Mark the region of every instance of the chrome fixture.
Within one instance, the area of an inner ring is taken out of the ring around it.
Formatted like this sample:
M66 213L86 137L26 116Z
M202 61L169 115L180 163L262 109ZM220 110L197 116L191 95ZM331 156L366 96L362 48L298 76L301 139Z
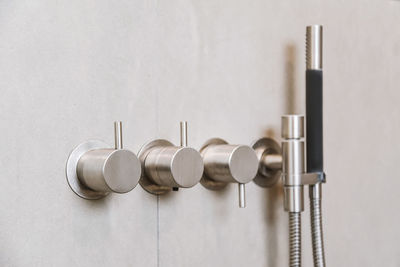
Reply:
M311 26L307 26L306 31L306 70L322 70L323 64L323 53L322 55L323 49L323 42L322 44L323 36L323 27L320 25L313 25Z
M304 116L298 115L287 115L282 117L282 160L282 176L284 188L284 207L285 211L289 212L289 223L290 227L289 231L290 241L290 266L301 266L301 212L304 211L304 185L313 185L319 183L324 182L325 176L321 173L305 173L304 134Z
M304 209L304 198L302 178L305 172L304 169L304 139L304 117L299 115L288 115L282 117L282 137L284 140L282 143L282 156L283 160L282 169L282 175L284 187L284 207L285 211L294 212L302 212Z
M69 185L74 192L79 196L86 199L99 199L106 196L111 192L120 193L126 193L132 190L138 184L141 171L140 162L134 153L123 148L122 137L122 122L114 122L115 145L114 149L102 141L94 140L85 142L76 147L70 154L66 166L66 175Z
M321 176L325 177L323 166L323 74L322 70L323 66L323 56L322 52L323 42L323 29L321 25L307 26L306 35L306 120L307 166L307 173L315 173ZM322 267L326 266L325 261L322 224L322 210L321 212L322 187L321 182L309 185L310 210L311 218L312 244L313 250L314 266L318 267Z
M262 138L255 142L252 146L256 153L258 158L259 164L258 171L256 176L253 181L258 185L262 187L271 187L275 185L278 181L280 177L282 166L282 158L280 145L274 140L270 138Z
M238 183L239 197L239 207L243 208L246 206L245 197L245 184L251 181L256 176L258 167L258 161L256 153L251 147L244 145L230 145L224 140L218 138L214 138L207 141L200 150L204 163L204 173L200 183L209 190L221 190L229 183Z
M267 138L260 138L253 146L259 161L259 167L255 182L262 187L269 187L275 185L280 168L284 189L284 208L289 214L290 257L288 266L301 267L301 213L304 209L304 185L309 185L309 192L311 212L311 225L314 267L325 267L325 260L322 229L321 200L322 195L321 184L325 182L325 174L323 170L323 122L322 71L322 25L307 26L306 35L306 132L306 143L304 139L304 116L298 115L288 115L282 116L281 134L283 139L282 144L282 155L278 144L274 140ZM305 158L305 144L307 155Z
M287 115L282 117L282 138L284 139L282 143L282 175L284 187L284 209L289 212L289 233L290 253L289 266L294 267L301 267L301 213L304 209L304 185L309 185L309 192L311 212L311 226L314 263L314 267L325 267L325 261L322 228L321 203L321 184L325 182L325 175L323 171L323 119L322 76L322 26L317 25L307 27L306 36L306 131L307 134L306 139L307 162L305 158L304 125L304 116L296 115ZM305 164L307 168L305 172Z
M182 188L188 188L192 187L198 183L202 176L204 168L203 162L199 152L194 149L187 146L187 122L180 122L180 146L175 146L170 142L166 140L160 139L149 142L142 147L138 154L143 171L139 183L147 192L158 195Z
M282 156L283 160L282 169L282 174L284 189L284 209L289 212L289 230L290 262L289 266L297 267L301 267L301 213L304 209L304 194L302 181L302 177L304 173L304 142L302 139L304 136L304 117L297 115L282 116L282 126L281 133L284 140L282 143Z

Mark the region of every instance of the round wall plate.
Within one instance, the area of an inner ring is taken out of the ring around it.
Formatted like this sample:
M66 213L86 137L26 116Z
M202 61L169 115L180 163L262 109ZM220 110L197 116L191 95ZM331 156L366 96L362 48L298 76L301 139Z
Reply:
M226 187L228 183L223 182L215 181L208 177L205 170L204 169L203 175L200 181L201 184L206 188L210 190L221 190ZM201 147L199 151L203 158L203 155L208 146L215 145L224 145L229 143L224 140L219 138L214 138L210 139Z
M271 187L275 185L278 181L280 177L281 170L273 170L265 167L260 164L259 169L256 176L253 181L258 185L262 187ZM270 138L261 138L253 144L253 148L256 152L258 158L260 163L262 156L268 154L281 154L281 149L278 143L274 140Z
M139 182L143 189L152 194L159 195L167 193L173 190L174 189L166 186L161 186L154 183L147 175L145 169L145 160L147 156L153 148L157 147L174 146L172 143L166 140L162 139L157 139L146 144L142 147L138 153L138 157L141 163L142 172L141 175Z
M72 190L80 197L85 199L94 200L102 198L108 195L110 192L98 192L90 189L80 182L77 175L77 168L78 162L82 155L91 150L98 149L110 148L110 146L104 142L96 140L90 140L79 145L71 152L68 158L66 165L66 177L69 185Z

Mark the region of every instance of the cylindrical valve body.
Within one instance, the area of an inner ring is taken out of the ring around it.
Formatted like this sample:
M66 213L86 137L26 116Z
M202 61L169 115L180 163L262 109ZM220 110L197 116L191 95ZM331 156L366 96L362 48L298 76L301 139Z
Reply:
M304 173L304 142L302 139L304 136L304 117L299 115L288 115L282 117L282 136L284 140L282 143L282 174L284 186L284 207L286 211L293 212L300 212L304 210L304 191L301 178Z
M187 147L165 146L160 146L152 149L147 156L144 163L146 175L156 184L162 186L188 188L194 186L200 181L203 173L203 162L199 152L192 148Z
M219 145L211 145L204 150L203 154L205 173L209 178L216 181L230 183L234 182L239 183L248 183L254 178L257 173L258 167L258 159L253 149L244 145L236 145L223 144Z
M108 192L125 193L131 191L137 184L140 178L141 168L140 163L135 154L128 150L102 149L97 149L86 152L79 160L77 166L77 174L79 179L84 185L93 190L101 192Z

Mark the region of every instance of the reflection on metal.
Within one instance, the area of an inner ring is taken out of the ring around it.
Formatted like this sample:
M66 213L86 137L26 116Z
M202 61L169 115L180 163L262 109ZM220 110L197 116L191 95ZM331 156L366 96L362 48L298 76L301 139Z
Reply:
M175 146L169 141L160 139L152 141L142 147L138 154L143 170L140 182L141 186L148 192L157 195L166 193L174 189L181 188L188 188L192 187L198 183L202 176L204 168L203 162L199 152L192 148L186 146L187 144L187 123L183 122L181 125L181 144L184 146Z
M111 192L120 193L126 193L132 190L138 183L140 176L141 170L139 161L135 154L128 150L122 149L122 127L121 122L114 123L115 135L115 148L110 148L105 142L94 140L83 143L76 147L71 153L67 161L66 168L66 172L67 180L72 190L79 196L86 199L98 199L107 195Z
M212 190L219 190L225 187L229 183L239 183L239 207L245 207L245 184L249 182L257 175L258 163L257 157L254 151L251 147L244 145L231 145L219 138L215 138L206 142L200 150L200 152L203 158L205 168L201 184L205 187Z
M258 171L254 181L256 184L262 187L271 187L275 185L278 181L280 177L282 165L282 161L281 148L277 142L270 138L262 138L255 142L252 146L256 153L259 163Z

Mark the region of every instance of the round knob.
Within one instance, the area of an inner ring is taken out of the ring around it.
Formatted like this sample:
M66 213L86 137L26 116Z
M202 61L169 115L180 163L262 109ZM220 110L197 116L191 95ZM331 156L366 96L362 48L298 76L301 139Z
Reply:
M124 193L131 191L139 182L141 171L140 161L135 154L128 150L123 149L122 138L122 122L114 122L115 140L115 149L107 148L108 145L100 141L89 141L81 144L72 151L67 161L66 172L68 182L72 190L79 196L86 199L99 199L111 192Z
M138 183L140 176L140 163L135 154L127 150L103 149L98 149L96 150L88 151L79 159L77 167L77 174L79 179L84 185L93 190L101 192L108 192L125 193L131 191Z
M200 181L203 171L203 163L200 154L192 148L186 147L181 147L169 146L167 147L159 147L152 149L146 158L145 163L145 171L149 178L155 183L162 186L173 187L188 188L194 186Z
M140 183L143 188L150 193L155 194L163 194L172 190L176 191L180 188L188 188L192 187L198 183L202 176L204 168L202 157L199 152L194 149L187 146L187 123L182 121L180 125L181 139L181 146L174 146L170 141L159 139L160 140L155 140L143 146L138 155L142 165L143 171Z
M244 145L230 145L225 142L214 140L215 144L210 144L206 147L202 149L202 154L204 162L205 172L206 178L219 182L228 183L232 182L241 183L248 183L256 176L258 167L258 160L254 151L251 147Z
M216 138L210 140L202 147L200 151L203 158L205 168L203 177L201 181L202 185L211 190L218 190L224 188L229 183L238 183L239 201L239 207L243 208L246 206L245 195L245 184L251 181L256 176L258 168L258 161L257 156L254 150L248 146L244 145L229 145L226 141Z

